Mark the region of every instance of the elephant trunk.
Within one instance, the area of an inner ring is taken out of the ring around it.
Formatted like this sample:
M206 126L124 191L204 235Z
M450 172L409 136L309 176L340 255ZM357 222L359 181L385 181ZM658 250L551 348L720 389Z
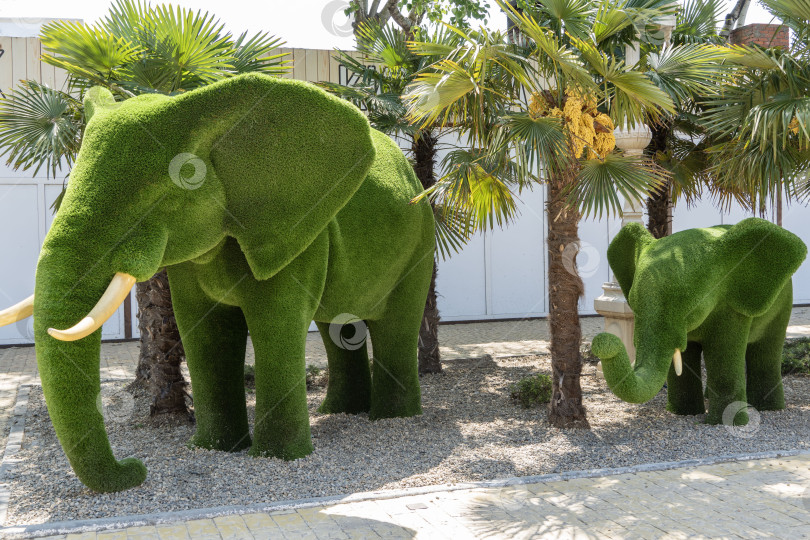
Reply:
M98 304L116 273L107 251L94 256L90 247L64 235L49 233L38 262L33 312L37 362L47 406L56 434L73 469L82 482L95 491L104 492L118 491L139 485L146 478L146 467L136 459L115 460L109 443L100 406L100 368L101 319L97 319L98 325L89 334L74 341L63 340L54 330L74 327L80 321L86 325L86 320L98 312ZM107 305L107 316L114 311Z
M601 333L594 338L591 348L593 353L602 360L602 366L605 379L612 392L623 401L634 403L643 403L652 399L662 388L666 380L671 364L674 360L676 372L680 371L680 355L678 349L669 349L665 351L651 351L650 346L643 342L639 344L635 366L631 365L627 352L621 340L615 335L608 333Z

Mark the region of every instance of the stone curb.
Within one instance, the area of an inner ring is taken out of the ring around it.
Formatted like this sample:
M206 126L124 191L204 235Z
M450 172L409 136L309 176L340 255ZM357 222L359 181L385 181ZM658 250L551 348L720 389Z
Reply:
M631 474L719 464L805 455L810 456L810 451L801 449L730 455L670 462L652 463L616 468L596 469L465 483L447 484L392 490L365 492L350 494L246 505L223 506L211 508L83 520L55 522L23 526L0 527L0 537L19 536L31 538L63 534L118 530L131 527L165 524L231 515L292 510L344 503L391 499L401 497L478 489L495 488L587 478L608 477L623 474Z
M30 385L19 385L16 400L10 420L11 425L2 460L0 463L0 525L5 525L7 514L10 495L9 487L5 480L6 475L11 471L18 461L15 457L21 448L23 440L28 404L28 400L30 389Z

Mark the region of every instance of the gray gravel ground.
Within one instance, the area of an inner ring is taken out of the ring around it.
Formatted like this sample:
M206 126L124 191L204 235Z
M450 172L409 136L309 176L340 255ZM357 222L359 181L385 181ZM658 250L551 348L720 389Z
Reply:
M315 452L305 459L289 462L185 447L193 429L190 425L157 425L148 419L148 402L144 397L121 394L125 383L105 383L102 394L109 403L107 427L116 457L135 456L145 461L150 473L142 486L117 494L93 494L73 475L52 430L40 388L32 390L21 459L10 480L11 498L6 525L104 517L273 501L375 490L500 478L750 452L810 447L810 377L786 377L787 411L765 412L746 429L703 425L700 417L679 417L664 411L665 392L643 406L623 403L612 395L593 365L587 365L582 379L592 430L561 430L548 426L545 408L523 410L508 399L508 385L533 372L551 372L548 355L475 360L446 361L446 374L423 377L423 416L369 422L366 415L321 415L315 412L325 393L321 387L308 392ZM248 394L249 410L252 415L254 394Z

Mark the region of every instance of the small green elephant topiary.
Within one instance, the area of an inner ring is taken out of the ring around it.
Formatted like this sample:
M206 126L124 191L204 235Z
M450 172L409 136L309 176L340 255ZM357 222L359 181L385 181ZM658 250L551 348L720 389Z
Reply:
M778 226L759 218L748 218L735 225L688 230L657 240L640 224L629 223L617 235L608 248L608 260L635 316L634 340L637 351L635 366L631 365L621 340L613 334L601 333L592 342L592 352L602 360L604 376L609 387L622 400L639 404L652 399L667 381L668 410L681 415L703 414L706 410L700 363L703 356L707 374L706 395L710 401L706 423L744 425L748 422L747 403L759 410L783 409L785 405L781 374L781 355L792 307L792 276L806 257L807 248L797 236Z
M371 419L420 414L421 408L417 363L418 335L434 261L434 217L428 202L410 203L422 189L407 159L392 139L372 129L360 110L311 84L250 73L173 97L151 94L116 102L107 89L88 90L85 111L90 118L62 205L45 240L37 266L35 296L0 314L0 323L10 323L33 313L37 359L46 401L57 436L77 476L96 491L118 491L141 484L147 471L138 459L115 460L96 401L100 391L99 368L101 325L124 299L135 282L149 279L161 266L168 269L172 298L191 376L197 425L193 445L234 452L248 447L252 455L296 459L312 452L306 394L305 343L309 323L315 319L328 351L329 381L322 412L368 413ZM248 329L255 348L256 419L251 438L245 401L244 364ZM374 343L375 360L372 374L364 339L366 322Z

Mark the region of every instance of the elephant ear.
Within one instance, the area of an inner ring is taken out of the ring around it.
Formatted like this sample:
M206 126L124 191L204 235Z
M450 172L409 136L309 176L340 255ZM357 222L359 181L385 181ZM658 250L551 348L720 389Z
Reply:
M304 251L352 197L366 177L376 154L368 121L359 109L309 83L257 74L247 74L231 78L177 97L175 103L181 115L173 120L184 137L173 151L193 153L213 166L212 178L221 183L227 203L225 215L226 233L237 239L256 279L268 279Z
M807 254L807 248L800 238L779 226L759 218L748 218L731 227L719 240L718 255L721 259L717 267L726 270L726 275L722 277L726 292L726 299L732 308L749 316L757 316L766 312L772 305L781 291L804 260Z
M638 223L632 222L623 227L609 245L607 253L609 264L620 286L625 297L629 295L633 282L639 257L644 249L656 241L650 232L642 225Z
M112 111L121 104L116 102L111 92L106 88L99 86L94 86L86 92L83 100L85 119L88 122L101 111Z

